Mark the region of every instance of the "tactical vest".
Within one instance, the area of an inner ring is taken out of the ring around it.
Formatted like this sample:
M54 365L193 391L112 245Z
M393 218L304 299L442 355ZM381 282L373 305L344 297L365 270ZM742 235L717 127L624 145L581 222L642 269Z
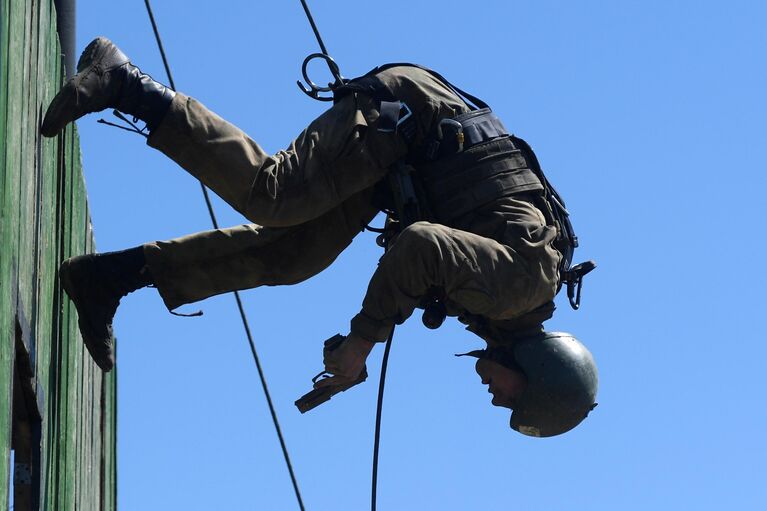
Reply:
M420 205L422 217L411 220L430 220L449 225L457 218L500 198L516 193L544 189L542 182L529 167L521 150L517 148L503 124L484 102L458 90L437 73L418 66L434 76L459 97L468 97L477 107L466 102L469 112L450 119L442 119L424 143L414 148L415 120L409 117L409 110L376 75L386 69L403 64L387 64L349 82L335 92L336 101L349 92L360 92L371 96L380 103L379 131L397 131L411 148L405 162L417 170L412 176Z
M554 245L563 256L560 266L561 282L568 284L568 296L574 309L579 307L581 278L596 266L591 261L571 268L573 253L578 244L564 202L545 176L532 149L525 141L510 134L486 103L454 86L440 74L422 66L406 63L393 63L377 67L360 77L348 81L333 92L335 103L348 93L363 93L380 103L379 131L397 132L409 146L409 154L390 171L389 183L395 204L391 211L404 227L416 221L427 220L450 226L455 219L501 198L527 192L538 192L543 199L542 210L558 233ZM411 117L409 108L376 76L382 71L397 66L416 67L429 73L462 99L469 109L467 113L441 120L425 142L414 146L415 120ZM574 294L577 286L577 301Z
M544 190L541 181L528 167L526 159L495 115L488 109L480 109L450 119L461 125L448 124L443 131L441 145L456 145L456 140L463 140L459 147L450 147L432 160L427 160L415 166L417 170L416 177L422 184L429 210L437 222L449 225L456 219L502 197L523 192Z

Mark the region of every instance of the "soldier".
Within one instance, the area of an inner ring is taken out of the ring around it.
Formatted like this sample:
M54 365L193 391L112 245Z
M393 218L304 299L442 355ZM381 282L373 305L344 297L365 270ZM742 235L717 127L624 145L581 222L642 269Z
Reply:
M545 332L541 324L553 314L553 301L571 256L542 173L525 141L508 134L490 109L472 109L453 86L436 73L411 65L385 65L335 91L335 104L307 127L287 149L270 156L247 135L191 98L173 91L144 74L110 41L99 37L86 47L78 63L77 74L63 86L48 108L41 130L44 136L55 136L66 124L92 112L112 107L144 121L149 129L148 145L163 152L220 196L254 224L198 233L168 241L157 241L120 252L79 256L63 262L60 269L61 284L77 308L82 336L94 360L106 372L114 366L112 320L122 296L151 284L157 289L169 310L218 294L265 285L286 285L303 281L325 269L379 211L396 211L401 229L389 239L388 248L370 282L361 310L351 321L350 332L337 350L325 352L325 369L334 375L317 385L342 385L357 379L374 344L385 341L394 325L405 321L417 307L437 304L447 315L456 316L488 343L488 349L470 353L479 358L475 368L493 395L492 404L512 409L511 427L527 435L552 437L578 425L594 405L597 382L596 367L588 350L570 335ZM403 196L402 186L390 186L394 168L417 193ZM406 210L417 213L405 222ZM463 92L474 104L486 105Z

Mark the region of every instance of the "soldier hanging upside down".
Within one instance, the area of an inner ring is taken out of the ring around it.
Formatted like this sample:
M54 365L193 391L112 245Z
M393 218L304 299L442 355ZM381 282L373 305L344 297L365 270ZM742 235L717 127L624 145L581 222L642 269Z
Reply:
M400 220L389 223L388 247L369 284L360 312L351 321L350 331L338 349L325 353L325 369L334 375L317 385L336 385L356 380L375 344L386 340L394 325L405 321L417 307L437 303L487 342L488 349L470 353L478 358L475 368L493 395L493 405L512 408L511 427L530 436L551 436L568 431L582 421L594 405L597 383L596 367L589 351L571 335L545 332L541 324L554 313L553 299L567 276L573 247L548 185L528 144L509 134L489 109L476 109L463 100L456 89L436 73L411 65L383 66L335 91L335 105L310 124L287 149L271 156L240 130L193 99L163 86L131 64L127 56L107 39L97 38L84 49L75 76L65 84L49 106L41 130L44 136L56 136L65 125L89 113L112 107L146 122L149 142L214 191L254 224L197 233L168 241L156 241L124 251L75 257L61 263L60 282L77 308L81 333L93 360L106 372L115 364L111 323L122 296L153 284L170 310L222 293L268 285L286 285L301 282L327 268L381 209ZM415 218L404 219L402 192L389 185L393 169L408 169L418 199ZM461 92L476 105L482 102Z

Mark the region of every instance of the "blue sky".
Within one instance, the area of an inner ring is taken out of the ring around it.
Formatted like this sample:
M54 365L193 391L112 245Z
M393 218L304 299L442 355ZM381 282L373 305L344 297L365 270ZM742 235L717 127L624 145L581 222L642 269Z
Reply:
M764 376L763 290L765 155L765 8L762 2L657 1L405 2L310 2L328 47L348 77L388 61L411 61L428 65L492 105L510 129L533 145L548 175L566 199L582 244L577 260L595 259L600 266L586 281L582 310L571 312L563 294L548 329L571 331L591 348L600 367L600 406L581 427L557 439L530 439L508 430L508 412L494 408L470 361L452 356L482 344L453 320L435 332L424 329L416 316L397 330L388 372L379 478L379 509L519 509L532 510L763 509L767 505ZM295 500L231 295L202 302L203 318L185 319L168 315L155 291L144 290L126 298L115 323L119 339L119 503L122 510L296 509ZM321 341L337 332L346 333L380 253L372 234L363 233L329 270L299 286L252 290L243 297L308 509L358 510L368 507L375 401L382 348L371 355L369 382L302 417L292 405L321 367ZM307 99L295 86L303 56L318 49L299 2L200 2L166 0L153 5L178 87L242 128L270 152L282 148L327 106ZM211 228L196 181L136 136L98 125L94 115L78 122L98 250L114 250ZM100 34L112 38L143 69L160 79L165 76L142 1L113 3L79 0L78 47ZM216 206L222 226L245 220L217 199Z

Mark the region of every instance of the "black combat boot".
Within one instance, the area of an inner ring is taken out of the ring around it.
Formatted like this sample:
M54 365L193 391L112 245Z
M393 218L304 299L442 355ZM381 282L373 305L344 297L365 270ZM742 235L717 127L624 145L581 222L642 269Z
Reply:
M131 292L151 284L152 279L147 267L142 246L124 251L77 256L66 260L61 264L59 272L61 284L77 309L79 328L86 346L93 359L102 370L109 371L113 368L115 361L112 322L121 298Z
M94 40L85 48L78 61L77 74L66 83L54 98L47 110L40 132L47 137L54 137L68 124L89 113L96 112L109 108L113 108L142 120L146 123L150 131L156 127L165 115L174 96L174 91L155 81L131 64L128 57L108 39L100 37Z

